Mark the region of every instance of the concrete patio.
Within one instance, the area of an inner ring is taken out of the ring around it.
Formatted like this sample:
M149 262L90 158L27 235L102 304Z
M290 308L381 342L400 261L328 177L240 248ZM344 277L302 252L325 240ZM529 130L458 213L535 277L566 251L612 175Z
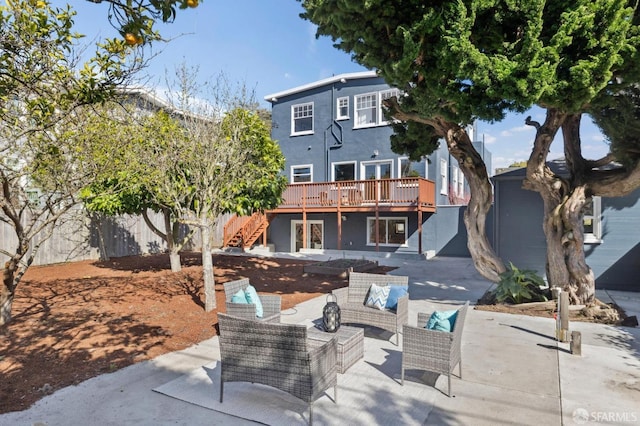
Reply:
M469 310L462 342L463 378L452 378L452 398L446 396L446 377L428 379L420 386L435 387L435 397L424 401L426 416L421 423L427 425L504 425L640 424L640 329L573 322L569 328L582 333L582 356L571 355L568 344L555 341L555 322L551 319ZM28 410L0 415L0 425L197 425L202 424L239 425L255 423L177 400L151 390L220 357L217 336L180 352L171 353L58 391L44 398ZM411 256L394 256L380 258L378 263L398 267L390 274L410 276L410 323L415 325L417 312L454 308L469 299L474 304L492 284L477 274L469 258L436 258L424 261ZM296 323L319 318L326 300L321 296L283 312L283 322ZM608 292L597 294L602 301L614 300L631 315L640 315L640 293ZM395 340L390 333L366 330L364 339L369 347L379 346ZM302 255L320 259L328 255ZM367 350L359 362L367 362Z

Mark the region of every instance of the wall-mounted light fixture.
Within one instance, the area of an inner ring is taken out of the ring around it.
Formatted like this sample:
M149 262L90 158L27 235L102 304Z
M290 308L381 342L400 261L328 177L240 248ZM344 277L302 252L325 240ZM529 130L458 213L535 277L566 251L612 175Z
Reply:
M273 102L277 102L277 98L276 97L272 97L271 100Z
M379 151L377 149L373 151L373 153L372 157L377 157L379 155Z
M340 82L344 84L345 83L348 81L344 78L342 78L341 77Z

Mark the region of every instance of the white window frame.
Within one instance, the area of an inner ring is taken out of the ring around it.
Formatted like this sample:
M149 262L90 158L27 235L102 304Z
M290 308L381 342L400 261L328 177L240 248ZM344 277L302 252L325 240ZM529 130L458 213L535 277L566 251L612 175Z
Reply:
M335 166L348 164L352 164L353 165L354 173L354 180L358 180L358 176L357 163L356 161L344 161L342 162L332 162L331 165L331 180L332 182L336 182L335 175Z
M379 117L379 97L378 92L370 92L354 96L354 128L364 128L373 127L378 125ZM374 120L370 122L360 124L360 112L365 110L372 111ZM371 99L374 104L366 108L359 108L358 103L359 100L366 97Z
M592 196L592 215L586 213L583 217L583 223L587 220L592 220L592 226L593 232L587 233L586 231L584 234L584 242L588 244L597 244L602 242L602 223L601 200L601 196Z
M440 193L443 195L448 195L448 163L446 159L440 159L440 168L441 186Z
M410 165L411 164L416 162L410 160L409 157L399 157L397 166L398 170L397 176L400 180L406 176L402 176L403 168L403 162L407 161ZM404 183L400 182L402 183L398 183L398 186L407 187L414 186L418 186L417 181L414 185L414 183ZM420 177L424 178L424 176L417 176ZM412 168L411 170L416 170Z
M342 120L349 119L349 97L339 97L336 101L336 120ZM342 108L346 108L346 114L342 114Z
M293 184L312 183L313 181L313 164L303 164L301 165L295 165L291 166L290 171L290 183ZM304 174L296 173L296 169L303 169L308 167L309 171L309 181L299 182L295 182L295 177L300 176L306 176L306 174Z
M458 168L458 176L459 174L458 181L458 196L460 197L464 197L465 195L465 178L461 168Z
M460 196L459 189L459 175L458 173L459 169L456 165L452 165L452 171L451 169L452 179L452 189L453 195L458 196Z
M311 244L311 225L321 225L322 233L321 237L321 241L319 249L323 249L325 247L324 240L326 231L325 228L324 220L307 220L307 231L306 229L307 243ZM296 225L300 225L304 226L304 220L292 220L291 223L290 237L291 235L290 244L290 251L295 253L296 233ZM307 247L307 249L315 249L315 247Z
M314 102L309 102L305 103L297 104L291 106L291 136L308 135L314 133ZM307 118L311 118L311 130L307 130L295 132L296 119L305 119ZM300 116L296 117L297 113ZM297 110L303 110L299 112Z
M404 235L404 243L400 244L394 243L389 243L380 241L378 244L380 246L393 247L408 247L408 217L380 217L377 219L381 222L386 222L386 227L387 231L386 236L388 233L389 221L402 222L404 229L403 228ZM374 246L376 245L375 241L371 241L372 237L371 230L371 223L376 221L375 216L367 217L366 230L367 233L366 238L366 246Z
M378 113L378 119L379 125L387 125L390 123L387 121L385 121L383 111L383 100L396 96L399 100L400 96L400 91L396 88L384 90L379 92Z

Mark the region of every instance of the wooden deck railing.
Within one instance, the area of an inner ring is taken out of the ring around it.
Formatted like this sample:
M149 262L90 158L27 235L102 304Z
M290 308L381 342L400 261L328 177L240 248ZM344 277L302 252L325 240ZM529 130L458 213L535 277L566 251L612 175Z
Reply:
M352 208L365 209L369 207L403 207L426 211L435 210L435 182L421 178L402 178L398 179L390 179L294 184L288 185L283 194L283 202L273 211L299 210L303 208L330 211L339 208L347 209Z
M223 238L223 242L224 246L228 246L233 238L237 235L239 235L242 243L248 242L251 238L267 219L265 215L261 213L255 213L251 216L233 216L224 227Z

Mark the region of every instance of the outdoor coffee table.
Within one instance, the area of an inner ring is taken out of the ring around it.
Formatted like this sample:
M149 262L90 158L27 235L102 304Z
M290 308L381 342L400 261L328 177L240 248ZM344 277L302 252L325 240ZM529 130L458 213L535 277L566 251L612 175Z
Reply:
M314 327L308 329L307 338L322 341L329 341L332 337L337 337L337 356L338 372L342 374L357 361L363 357L364 349L364 331L362 328L346 326L341 326L336 333L329 333Z

